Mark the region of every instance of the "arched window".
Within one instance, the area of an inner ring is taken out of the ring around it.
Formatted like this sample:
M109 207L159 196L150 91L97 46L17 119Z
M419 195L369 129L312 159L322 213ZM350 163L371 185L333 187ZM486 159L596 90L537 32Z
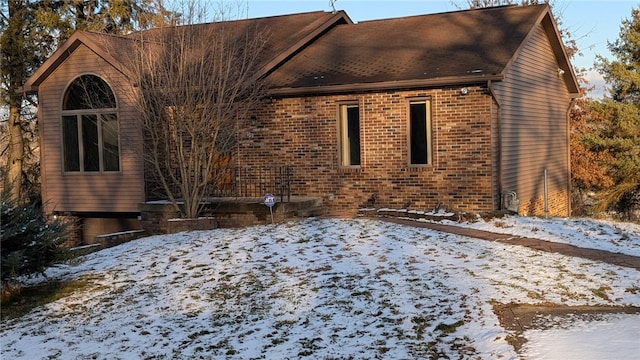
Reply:
M119 140L118 122L116 111L116 100L113 92L106 82L96 75L82 75L74 80L64 93L62 107L63 163L65 172L87 172L120 171Z

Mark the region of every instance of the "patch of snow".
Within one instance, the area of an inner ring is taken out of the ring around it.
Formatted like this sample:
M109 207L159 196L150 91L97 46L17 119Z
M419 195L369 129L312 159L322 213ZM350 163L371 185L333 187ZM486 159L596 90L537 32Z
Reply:
M640 224L581 218L552 218L508 216L487 221L480 219L475 222L456 223L450 222L454 225L463 226L488 231L526 237L536 238L553 242L564 243L584 248L598 249L636 256L640 256Z
M74 251L88 249L93 248L100 247L103 245L99 244L90 244L86 245L83 245L70 248L69 250Z
M173 218L166 220L169 222L185 222L197 220L211 220L216 218L214 217L199 217L197 218Z
M172 204L174 203L168 200L156 200L154 201L149 201L145 202L145 204L149 204L166 205ZM178 202L176 203L181 204L183 203L178 201Z
M132 230L117 232L105 234L98 235L94 236L97 238L101 238L115 236L132 234L141 233L142 233L146 230L138 229L140 230Z
M533 359L566 360L634 359L640 355L640 315L618 314L609 314L598 320L591 321L579 320L568 325L553 329L541 330L528 330L523 335L529 340L524 346L522 352L525 358Z

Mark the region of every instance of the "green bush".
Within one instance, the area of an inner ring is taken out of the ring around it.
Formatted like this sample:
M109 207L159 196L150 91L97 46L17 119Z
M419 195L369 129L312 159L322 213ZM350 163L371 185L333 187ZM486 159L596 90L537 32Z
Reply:
M3 285L22 276L27 276L39 273L44 273L45 269L55 263L64 259L68 251L60 246L68 234L68 226L61 221L55 219L47 220L43 215L41 207L37 204L17 204L3 194L0 206L0 234L1 242L0 257L1 277Z

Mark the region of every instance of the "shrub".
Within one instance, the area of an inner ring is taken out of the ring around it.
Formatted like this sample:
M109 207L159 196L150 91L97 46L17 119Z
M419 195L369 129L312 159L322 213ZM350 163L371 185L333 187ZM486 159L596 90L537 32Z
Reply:
M39 273L43 274L45 269L53 264L62 260L67 255L67 250L59 246L64 242L68 232L66 224L56 219L46 219L39 204L18 204L10 199L6 194L2 194L0 206L1 270L1 278L3 286L15 281L21 276L27 276Z

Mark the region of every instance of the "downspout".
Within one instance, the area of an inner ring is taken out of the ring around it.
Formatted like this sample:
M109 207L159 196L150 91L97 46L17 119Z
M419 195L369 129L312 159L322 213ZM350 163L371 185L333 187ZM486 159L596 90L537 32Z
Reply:
M576 106L576 98L571 98L569 106L566 113L567 131L567 185L568 193L567 204L568 212L567 216L571 217L572 213L572 179L571 156L571 126L572 128L571 119L571 112L573 107Z
M544 208L545 218L548 219L549 217L549 205L548 184L548 172L547 168L544 168L543 172L544 182Z
M492 88L492 80L487 80L487 89L488 93L497 106L498 110L496 116L496 131L497 135L496 160L497 161L496 168L496 176L498 184L498 209L496 210L501 210L503 206L503 202L502 195L503 191L502 176L502 138L501 134L502 134L500 123L500 112L499 110L501 106L499 101L495 93Z

